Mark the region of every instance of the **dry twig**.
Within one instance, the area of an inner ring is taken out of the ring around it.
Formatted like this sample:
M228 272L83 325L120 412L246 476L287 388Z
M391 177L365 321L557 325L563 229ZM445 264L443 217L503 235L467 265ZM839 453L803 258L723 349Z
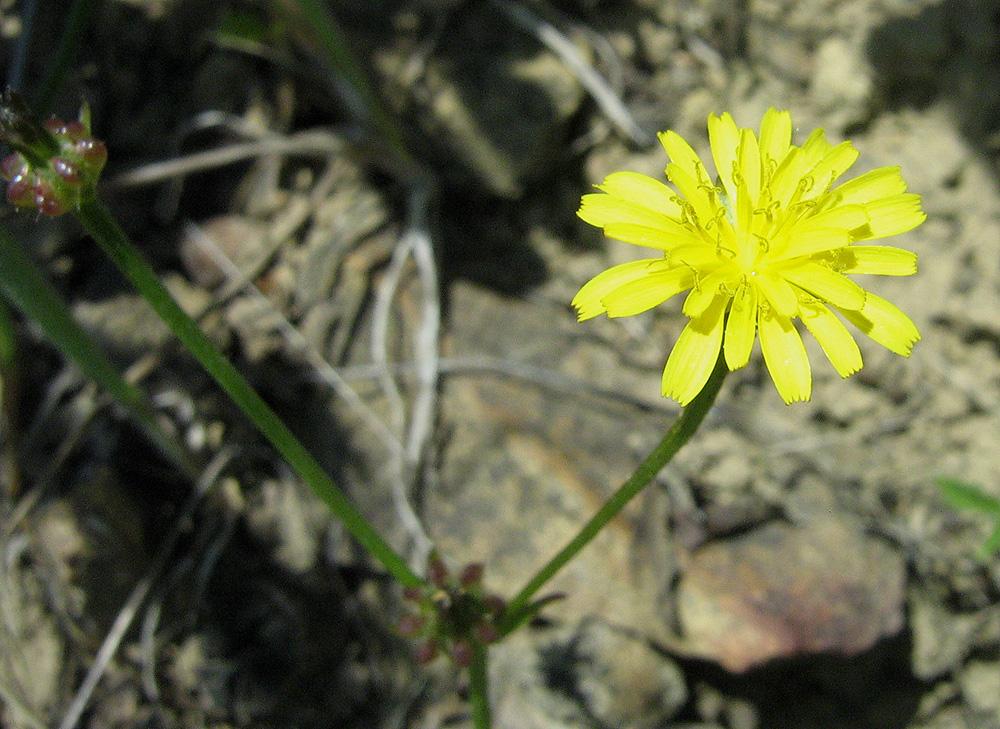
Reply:
M405 408L400 391L388 366L387 346L390 312L404 267L411 254L415 262L422 292L422 322L414 337L414 353L417 370L418 390L410 415L409 431L405 438L405 449L394 455L393 472L393 495L398 515L413 540L414 553L411 559L413 569L422 569L433 546L409 501L433 431L436 407L439 366L438 342L440 327L440 306L436 264L426 220L431 196L430 187L418 187L411 192L408 226L394 252L388 269L378 289L374 306L371 353L375 365L379 372L378 380L391 409L394 426L402 433L407 430Z
M534 35L574 74L580 83L592 97L600 109L621 133L625 135L638 147L648 147L652 142L652 136L638 125L625 105L607 82L582 56L569 38L551 23L533 13L523 5L511 0L493 0L494 4L518 25Z

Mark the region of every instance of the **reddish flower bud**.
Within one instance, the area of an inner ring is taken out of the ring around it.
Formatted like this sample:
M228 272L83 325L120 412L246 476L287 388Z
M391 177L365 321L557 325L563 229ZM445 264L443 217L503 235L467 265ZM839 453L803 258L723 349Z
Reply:
M61 179L68 184L77 184L81 181L78 167L70 161L62 157L54 157L51 161L52 168Z
M40 213L52 217L60 215L66 211L68 207L61 197L58 196L51 183L43 179L38 179L35 183L33 188L35 204Z
M472 662L474 655L474 650L472 644L468 641L460 638L453 643L449 651L449 655L456 665L463 667L468 667Z
M446 587L449 575L447 568L444 563L436 553L432 553L428 561L428 579L437 588L442 589Z
M501 637L498 629L492 622L482 621L477 624L474 631L477 641L483 645L489 645L498 642Z
M432 639L421 644L416 650L414 656L415 662L419 665L425 665L431 662L438 654L438 644Z
M44 197L38 202L37 207L39 213L51 217L56 217L66 212L68 208L64 202L58 198L54 197Z
M64 136L73 141L81 139L88 135L90 133L86 126L80 120L73 120L62 125L60 135Z
M469 563L462 571L460 577L460 582L461 586L468 589L478 586L482 580L483 576L484 568L483 564L479 563Z
M22 176L26 175L28 171L28 164L24 157L18 153L14 153L4 158L0 165L0 171L6 180L11 180L18 175Z
M92 175L95 175L101 171L106 163L108 156L108 151L106 145L99 140L88 138L76 141L72 146L72 150L88 167Z
M418 636L427 624L427 617L419 615L407 615L400 620L397 626L397 630L402 637L411 638Z
M403 589L403 596L404 598L413 602L422 602L424 598L424 589L418 586L408 586Z
M11 180L7 187L7 200L18 207L33 207L35 202L34 186L29 175L23 174L17 174Z
M47 129L49 133L55 136L62 136L65 132L65 124L59 117L52 116L42 122L43 126Z
M500 596L491 594L486 596L483 600L485 606L491 615L496 616L500 615L506 609L506 601Z

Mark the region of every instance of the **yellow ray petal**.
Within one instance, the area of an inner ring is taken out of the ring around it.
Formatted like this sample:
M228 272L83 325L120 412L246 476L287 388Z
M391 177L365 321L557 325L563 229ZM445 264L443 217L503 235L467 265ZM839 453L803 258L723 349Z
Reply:
M733 169L738 160L738 147L740 143L741 131L729 113L724 113L719 117L710 114L708 118L708 129L711 149L717 173L730 200L735 204L737 197L737 189L732 176Z
M859 310L864 306L867 292L856 283L826 266L812 261L805 261L781 270L781 274L785 279L820 299L846 309Z
M604 226L605 235L610 238L633 244L665 251L669 251L679 246L684 246L704 242L701 238L680 224L664 225L654 227L632 223L609 223Z
M696 243L685 244L672 249L665 255L672 265L684 266L694 271L710 270L719 266L720 258L716 247L700 240Z
M800 315L803 322L819 343L830 361L839 374L845 378L860 370L863 365L862 355L853 337L836 315L821 303L802 303L800 307Z
M589 224L602 228L613 223L628 223L663 229L669 231L683 226L676 220L640 204L604 193L590 193L582 196L581 205L577 213L579 217Z
M677 193L664 183L649 176L634 172L622 171L608 175L598 188L607 193L619 198L641 204L652 210L671 217L679 219L683 210L677 199Z
M779 202L783 208L787 207L800 182L802 174L805 170L805 160L801 148L792 146L789 152L779 164L777 169L772 176L769 188L772 200Z
M846 230L837 228L818 229L814 228L800 232L798 226L793 226L791 232L781 236L774 242L772 250L767 257L767 261L771 263L779 263L791 259L832 250L848 246L851 242L851 236Z
M760 292L770 305L774 309L782 316L792 317L798 314L798 299L792 288L782 276L768 269L756 271L752 279Z
M825 132L823 128L817 128L810 135L802 146L803 156L803 163L806 171L812 170L826 155L832 148L832 146L825 137Z
M685 168L672 162L667 166L666 171L668 178L676 187L686 201L690 205L699 225L704 228L709 225L710 221L715 221L719 224L728 224L723 221L723 209L718 201L714 186L706 181L691 176Z
M830 259L835 270L847 274L872 274L898 276L911 275L917 273L917 255L910 251L890 246L866 246L852 245L833 252Z
M865 205L869 218L869 225L863 237L856 237L856 240L862 240L882 238L909 231L918 226L926 219L926 214L920 209L920 196L912 193L905 193L886 198L876 200Z
M572 300L572 304L578 311L578 320L583 321L603 313L605 309L602 299L614 290L632 281L669 269L669 265L663 258L637 261L617 265L602 272L583 285Z
M808 173L815 181L817 192L827 190L831 184L852 166L859 156L858 150L847 140L830 149L814 167Z
M788 111L778 111L770 107L763 117L760 129L759 146L762 166L773 165L772 173L788 153L791 140L791 118Z
M792 200L810 196L818 191L817 182L809 173L831 148L821 128L814 131L801 148L794 147L779 166L772 179L770 188L772 199L779 200L786 209Z
M688 404L703 388L713 370L719 354L723 335L723 317L727 297L719 295L700 317L692 319L681 333L667 361L662 378L662 395L673 399L683 406Z
M772 311L759 315L759 327L762 353L766 364L777 389L786 404L808 400L811 394L811 371L804 345L798 332L789 318L778 315Z
M689 144L679 135L672 131L666 131L658 135L660 141L667 153L671 162L684 170L688 176L697 181L706 181L708 177L707 171L699 156Z
M744 231L751 230L753 219L753 210L757 207L760 195L761 171L760 153L756 137L750 129L742 129L737 153L737 170L733 174L734 184L739 177L737 196L734 197L739 228Z
M745 366L748 362L756 336L758 306L757 301L757 286L742 283L733 299L726 323L723 348L728 368L732 371Z
M902 356L909 357L912 347L921 337L915 325L902 311L884 299L868 291L865 305L860 311L840 310L843 315L862 332L891 351Z
M678 293L690 288L694 281L694 275L689 269L680 268L653 272L639 278L628 281L619 286L603 297L601 301L609 317L618 317L634 315L652 309Z
M861 205L853 204L851 205L840 205L811 215L796 223L791 231L791 235L810 230L824 228L837 228L847 231L851 231L868 223L868 217L865 207Z
M734 264L726 264L718 268L696 281L696 285L685 301L683 311L686 316L693 318L701 316L712 303L717 295L721 292L731 297L738 284L741 272Z
M868 224L868 215L863 205L845 205L819 212L792 223L774 239L768 260L779 261L801 255L832 249L851 242L850 238L844 242L844 236L833 233L823 233L819 236L834 236L828 240L823 237L817 237L813 232L823 229L840 229L845 232L854 230Z
M906 191L906 185L901 176L899 167L883 167L871 171L846 182L834 189L831 193L837 204L851 204L866 203L883 198L900 194Z

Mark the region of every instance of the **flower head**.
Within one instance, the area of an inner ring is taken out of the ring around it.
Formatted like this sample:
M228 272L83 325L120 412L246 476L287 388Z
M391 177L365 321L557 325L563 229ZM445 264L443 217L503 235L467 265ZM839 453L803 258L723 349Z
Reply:
M443 651L460 667L468 667L471 663L476 646L487 646L500 640L498 622L506 606L504 599L485 591L483 584L483 566L478 563L467 564L457 576L452 574L436 552L432 552L428 559L427 582L424 586L405 588L404 595L418 610L404 616L398 626L398 631L405 637L420 640L416 653L418 663L428 663Z
M661 257L613 266L584 285L573 300L581 321L603 313L616 317L641 313L688 289L682 312L690 319L671 352L663 374L662 393L685 406L703 388L722 350L730 371L746 366L759 331L762 354L778 391L786 403L809 399L811 392L811 369L794 319L799 319L818 341L840 376L847 377L863 367L857 342L834 311L872 339L905 358L920 335L911 320L896 307L852 281L846 274L910 275L916 272L916 254L896 247L858 244L911 230L925 220L918 195L909 193L897 167L880 168L834 187L834 183L856 160L859 152L847 141L832 146L819 128L800 147L791 144L791 115L772 108L764 115L758 138L751 129L739 128L729 114L708 117L708 129L717 176L714 182L694 149L671 130L658 135L671 160L665 172L676 190L648 176L630 172L613 172L597 187L603 192L584 195L578 216L618 240L663 251Z
M16 151L0 161L0 175L8 181L7 200L18 207L35 209L48 216L57 216L74 207L78 207L85 196L92 194L108 156L104 143L91 137L89 110L84 106L80 120L67 122L54 117L41 124L18 94L7 88L0 97L0 138Z

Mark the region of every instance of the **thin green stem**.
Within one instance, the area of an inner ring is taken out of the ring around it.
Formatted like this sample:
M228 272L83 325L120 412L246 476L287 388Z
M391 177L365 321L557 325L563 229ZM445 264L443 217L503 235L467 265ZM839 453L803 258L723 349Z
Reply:
M714 402L728 371L722 352L704 388L685 408L662 440L633 474L601 508L570 542L536 573L510 603L506 611L501 633L506 636L532 614L529 602L539 589L593 539L655 476L672 458L696 431Z
M315 459L224 355L220 353L198 326L180 307L102 203L94 196L81 203L77 215L84 227L129 279L185 346L245 413L303 480L331 509L356 539L365 547L405 586L417 586L424 583L408 567L403 559L395 553L336 485Z
M153 407L141 390L124 379L105 353L75 321L66 305L47 278L38 270L21 245L14 241L4 232L0 231L0 290L32 320L37 323L45 334L70 362L74 364L88 377L110 393L131 416L148 437L161 451L190 477L196 478L200 470L177 438L160 425Z
M488 680L488 647L477 643L474 647L473 660L469 667L470 677L469 697L474 729L491 729L491 713L489 701Z
M55 59L50 68L40 89L33 99L33 105L39 117L45 117L49 112L55 92L64 80L68 70L78 56L83 44L87 30L91 27L93 17L98 5L97 0L75 0L66 15L66 29L58 44Z
M315 0L277 0L276 7L283 11L299 41L329 70L342 76L350 85L357 99L347 99L348 103L367 116L371 124L393 151L408 174L413 174L417 167L406 146L402 129L392 116L388 114L349 45L346 35L325 3Z
M14 322L11 316L7 301L0 297L0 394L2 394L4 375L8 371L16 366L17 356L17 345Z

